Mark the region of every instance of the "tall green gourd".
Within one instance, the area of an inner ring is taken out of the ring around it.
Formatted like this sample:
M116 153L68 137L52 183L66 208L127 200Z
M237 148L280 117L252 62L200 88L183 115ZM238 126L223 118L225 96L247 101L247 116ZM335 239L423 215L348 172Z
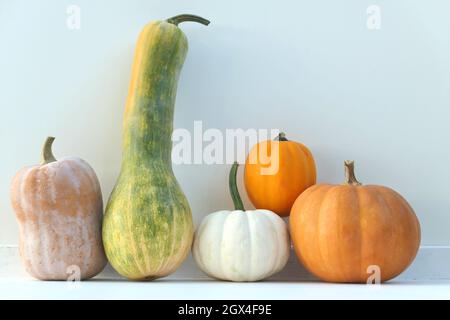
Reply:
M177 25L185 21L193 21L208 25L209 21L193 15L180 15L164 21L151 22L141 31L136 48L131 81L124 117L123 130L123 150L121 172L108 202L103 224L103 238L106 255L115 270L129 279L148 280L166 276L176 270L189 253L193 237L193 228L192 215L188 202L173 173L171 163L173 119L175 101L179 75L185 59L188 48L187 38Z

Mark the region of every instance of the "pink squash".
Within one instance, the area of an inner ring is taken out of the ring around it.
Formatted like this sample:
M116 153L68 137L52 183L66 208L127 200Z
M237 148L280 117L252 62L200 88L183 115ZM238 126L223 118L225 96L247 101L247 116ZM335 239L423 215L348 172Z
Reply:
M93 277L101 271L107 263L101 239L101 229L103 214L103 204L100 186L94 170L83 160L72 156L57 161L52 154L51 148L54 138L48 137L43 147L42 164L24 168L17 173L13 180L11 188L11 202L19 224L20 236L20 252L23 263L27 272L34 277L43 280L67 280L71 275L73 279L85 279Z

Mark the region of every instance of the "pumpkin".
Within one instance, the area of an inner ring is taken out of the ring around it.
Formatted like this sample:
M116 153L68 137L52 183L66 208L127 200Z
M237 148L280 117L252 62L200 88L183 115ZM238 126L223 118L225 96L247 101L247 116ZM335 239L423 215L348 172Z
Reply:
M106 260L101 237L101 228L103 213L102 193L95 172L84 160L74 157L68 157L56 160L52 153L51 148L54 138L49 136L44 145L41 164L24 168L17 173L12 182L11 189L11 202L19 224L20 238L20 251L21 259L27 272L34 277L43 280L66 280L73 272L77 272L76 277L82 279L91 278L100 272L106 264Z
M193 224L190 206L173 173L171 159L173 120L175 100L179 76L188 48L186 37L177 25L184 21L195 21L206 25L210 22L194 15L180 15L164 21L150 22L142 31L137 42L130 86L124 117L122 165L118 179L107 204L103 227L103 238L106 254L110 263L119 274L130 279L141 280L150 280L166 276L175 271L189 253L193 238Z
M220 211L210 214L203 219L196 233L193 248L193 256L200 269L213 278L232 281L257 281L267 278L283 269L288 260L290 252L290 240L286 224L279 216L268 210L254 210L244 211L236 184L237 163L235 163L230 173L230 190L235 207L235 211Z
M263 208L274 212L282 216L288 216L294 202L301 193L309 187L316 183L316 169L314 159L309 149L304 145L300 143L288 140L284 133L280 133L275 141L264 141L254 146L251 150L246 160L244 178L246 190L250 200L256 208Z
M397 276L411 264L417 253L420 242L420 226L414 211L405 199L395 191L387 187L375 185L361 185L356 178L354 172L354 165L352 161L345 161L347 179L344 185L319 184L308 189L298 197L292 209L290 220L290 229L295 251L300 260L307 269L321 279L331 282L366 283L373 270L379 270L380 274L376 275L382 281L386 281Z

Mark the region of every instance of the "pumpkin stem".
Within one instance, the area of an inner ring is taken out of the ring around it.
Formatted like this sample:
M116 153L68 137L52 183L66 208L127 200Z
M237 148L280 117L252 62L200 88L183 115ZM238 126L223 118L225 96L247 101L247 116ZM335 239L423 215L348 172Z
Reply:
M53 142L55 139L55 137L47 137L47 138L43 146L41 160L41 165L44 165L56 161L56 159L53 154L52 151L52 146Z
M178 15L171 18L167 19L167 22L175 25L178 26L178 24L184 22L188 21L200 23L207 26L208 25L210 24L210 21L201 17L195 15L187 14L181 14L183 15Z
M286 134L284 132L280 132L278 136L273 140L278 141L290 141L286 138Z
M233 201L235 209L236 210L240 210L245 211L237 186L236 180L238 167L239 166L238 162L234 162L234 163L230 171L229 180L229 186L231 197Z
M345 172L346 180L345 184L355 186L363 185L356 179L354 171L354 161L348 160L347 159L344 163L345 167Z

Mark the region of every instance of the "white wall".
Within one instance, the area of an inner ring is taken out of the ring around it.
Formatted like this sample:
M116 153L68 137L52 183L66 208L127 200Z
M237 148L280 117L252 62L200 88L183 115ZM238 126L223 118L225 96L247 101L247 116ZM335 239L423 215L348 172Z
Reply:
M54 149L57 156L77 155L88 161L98 173L106 201L118 173L120 163L121 119L127 93L134 44L141 27L150 20L167 18L180 13L196 13L213 21L209 27L186 23L181 26L189 38L190 50L180 81L176 112L175 126L192 130L194 120L202 120L206 128L281 128L292 138L306 143L315 155L319 171L319 181L342 182L343 176L342 161L355 158L359 177L362 182L388 185L402 193L415 209L423 227L423 245L450 245L450 149L449 145L450 93L450 2L445 0L429 2L417 0L377 1L354 0L342 1L323 0L317 1L228 1L74 0L42 0L36 1L0 0L0 143L2 147L0 171L0 245L17 243L17 226L9 202L9 182L20 167L38 162L42 141L48 134L57 136ZM226 183L229 165L175 165L175 172L191 203L197 224L206 213L231 206ZM66 9L69 4L78 4L82 9L81 31L69 31L66 26ZM378 4L382 11L380 31L368 30L366 8L372 4Z

